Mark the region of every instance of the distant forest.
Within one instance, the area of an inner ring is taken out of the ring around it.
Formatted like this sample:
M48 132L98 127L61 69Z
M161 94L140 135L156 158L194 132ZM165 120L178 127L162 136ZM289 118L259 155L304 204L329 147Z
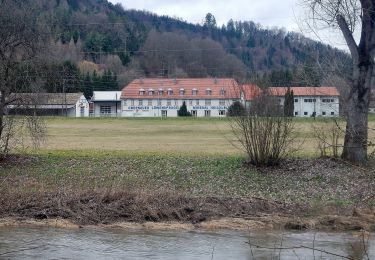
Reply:
M270 86L308 86L335 85L333 78L350 74L351 62L349 55L342 51L325 44L311 40L298 33L288 32L283 29L267 29L251 21L230 21L224 26L218 27L214 15L208 13L201 24L194 24L178 19L154 14L149 12L125 9L119 4L114 5L105 0L28 0L30 7L36 10L38 22L49 35L48 48L45 53L46 57L44 89L51 92L68 91L83 91L87 97L91 96L93 90L118 90L135 78L150 77L233 77L240 82L253 82L265 87Z

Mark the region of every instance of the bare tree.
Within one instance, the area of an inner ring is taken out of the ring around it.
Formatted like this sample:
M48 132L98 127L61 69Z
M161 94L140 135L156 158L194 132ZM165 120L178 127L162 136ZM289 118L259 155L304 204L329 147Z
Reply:
M375 0L302 0L304 4L308 7L312 14L313 26L316 27L323 24L340 29L343 35L352 57L353 63L353 67L351 87L348 97L348 104L347 121L343 153L341 158L359 164L366 164L368 159L367 151L368 141L368 106L369 108L371 81L374 66L375 44ZM360 38L358 44L355 39L354 34L356 29L360 29Z
M30 66L36 66L31 62L36 58L39 47L40 40L35 16L33 10L27 1L15 0L0 0L0 93L0 157L6 155L10 148L11 142L20 133L16 131L19 126L15 118L11 116L7 116L7 109L10 107L20 103L16 95L11 93L21 92L23 87L30 86L30 80L35 77L29 75ZM34 121L30 121L26 125L31 132L36 130L39 124Z

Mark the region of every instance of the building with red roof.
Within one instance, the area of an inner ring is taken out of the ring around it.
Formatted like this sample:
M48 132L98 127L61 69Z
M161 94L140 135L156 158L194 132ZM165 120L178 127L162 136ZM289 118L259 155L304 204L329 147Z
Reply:
M178 112L184 101L187 109L193 116L204 117L225 117L230 105L235 101L241 101L246 107L250 107L253 100L264 93L257 85L251 84L238 84L233 78L177 78L173 79L163 78L134 79L130 84L123 88L121 95L121 115L127 117L156 117L161 116L176 117ZM292 87L294 98L295 116L335 116L339 115L339 93L335 87ZM284 98L287 88L281 87L268 88L269 94L278 97L276 100L282 105L284 104Z
M235 100L243 101L254 96L251 92L251 88L245 87L246 90L244 95L241 87L233 78L179 78L175 79L159 78L149 78L145 79L137 79L133 81L122 90L122 116L139 116L147 117L164 116L173 117L177 116L177 112L185 101L188 110L193 116L204 117L221 117L226 116L227 109Z
M294 115L304 117L318 116L329 117L334 117L339 115L339 99L340 95L338 91L335 87L291 87L290 90L293 91L294 99ZM278 97L278 101L282 106L284 103L284 97L288 89L289 88L283 87L273 87L269 88L270 94Z

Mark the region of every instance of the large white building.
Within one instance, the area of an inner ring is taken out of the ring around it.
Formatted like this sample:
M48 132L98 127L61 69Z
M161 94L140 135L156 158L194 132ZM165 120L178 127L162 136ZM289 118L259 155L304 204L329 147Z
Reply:
M192 78L176 79L153 78L135 80L123 89L121 98L122 100L122 116L129 117L178 117L177 113L184 101L188 109L192 116L203 117L225 117L229 106L236 100L240 100L245 101L246 94L241 91L239 85L234 79L228 78Z
M202 117L225 117L229 107L234 101L239 101L251 110L251 102L262 93L261 89L255 85L245 84L240 86L233 78L185 78L177 79L155 78L135 79L121 91L95 91L92 100L91 115L96 116L148 117L178 117L178 112L184 101L191 116ZM294 115L298 117L325 116L330 117L339 115L339 93L335 87L291 87L294 94ZM269 88L269 94L278 97L274 100L282 106L284 103L284 98L287 88L283 87Z
M339 116L339 97L340 95L338 91L335 87L290 87L291 91L293 91L294 99L294 115L298 117L310 117L315 116L330 117L334 117ZM284 98L287 88L281 87L273 87L275 88L270 88L270 92L275 96L277 96L281 106L284 104Z

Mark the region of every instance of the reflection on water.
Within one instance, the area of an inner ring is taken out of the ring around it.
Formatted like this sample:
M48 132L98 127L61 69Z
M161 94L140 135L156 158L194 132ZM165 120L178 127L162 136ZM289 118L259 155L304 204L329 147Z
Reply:
M0 259L117 259L254 259L280 259L307 259L328 259L342 259L321 252L326 251L341 255L348 256L358 259L364 258L375 259L375 234L368 242L368 247L364 248L361 237L340 233L320 233L264 232L252 233L221 231L214 232L192 231L134 231L118 230L84 229L76 230L45 228L32 229L28 228L1 228L0 233ZM299 247L297 246L312 247L321 250L314 252L307 248L295 248L288 250L273 249L280 247ZM250 243L271 249L249 247L249 236Z

